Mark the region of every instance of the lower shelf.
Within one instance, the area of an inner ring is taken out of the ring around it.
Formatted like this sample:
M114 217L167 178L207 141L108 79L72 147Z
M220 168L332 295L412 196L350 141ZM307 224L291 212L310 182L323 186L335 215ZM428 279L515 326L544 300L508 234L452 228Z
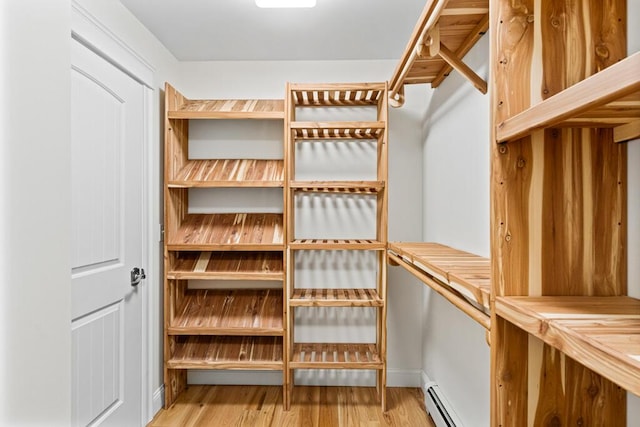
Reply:
M346 344L330 343L295 343L293 346L293 354L292 359L289 364L289 368L294 369L384 369L384 364L380 357L375 344L358 344L350 343Z
M297 239L289 243L289 248L296 250L386 250L386 243L377 240L359 239Z
M166 363L166 367L170 369L225 369L248 370L283 370L283 361L282 337L245 337L227 336L223 337L213 336L180 336L174 338L172 355Z

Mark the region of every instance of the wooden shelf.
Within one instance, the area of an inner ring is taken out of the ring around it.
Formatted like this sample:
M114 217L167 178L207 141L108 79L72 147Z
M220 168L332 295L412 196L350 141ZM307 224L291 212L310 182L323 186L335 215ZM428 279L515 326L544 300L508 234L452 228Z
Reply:
M321 193L336 193L359 194L375 194L385 188L385 181L294 181L290 183L290 188L295 191Z
M171 338L175 340L171 357L165 362L168 369L226 369L249 370L282 370L283 364L282 337L243 337L227 336L223 337L209 336L180 336Z
M454 69L471 81L473 85L486 94L487 84L461 60L489 28L489 0L428 0L414 28L413 32L397 66L389 82L390 103L396 107L404 103L404 85L430 83L432 88L437 88Z
M390 260L405 268L487 329L490 329L490 315L491 269L490 260L473 254L435 243L422 243L390 242L388 246L388 256Z
M293 369L383 369L384 364L379 355L375 344L361 344L351 343L347 344L309 343L294 343L292 347L293 353L292 359L289 363L289 367Z
M168 181L168 188L207 187L283 187L284 171L284 160L242 159L216 159L214 160L189 160L185 166L180 170L174 178Z
M257 290L197 290L191 289L184 292L181 307L167 328L167 334L172 335L252 335L283 336L283 301L282 290L261 289Z
M205 279L212 280L284 280L283 263L283 255L276 252L201 252L182 252L177 255L172 267L167 273L167 278L171 280Z
M294 289L293 294L289 300L289 306L306 307L381 307L383 304L383 300L375 289Z
M537 129L560 126L589 127L621 127L618 131L614 131L614 138L617 142L640 137L640 66L640 52L638 52L579 82L557 94L498 124L496 130L496 139L498 143L519 138Z
M358 140L372 140L377 139L384 134L385 126L385 122L381 121L365 122L308 122L296 121L290 123L291 132L294 140L335 139Z
M178 110L170 110L166 113L169 119L284 119L284 100L276 99L234 100L186 100L186 98Z
M382 101L385 88L384 83L355 83L341 84L290 84L293 106L318 107L362 106L377 105Z
M167 250L223 250L228 251L239 250L246 251L269 250L283 250L283 214L242 213L244 214L188 214L177 231L167 243Z
M360 239L297 239L289 243L289 248L296 250L382 250L386 249L386 244L382 242L374 240Z
M505 319L539 339L561 351L583 365L640 397L640 300L622 296L618 297L570 297L548 296L546 297L497 297L495 307L497 315Z

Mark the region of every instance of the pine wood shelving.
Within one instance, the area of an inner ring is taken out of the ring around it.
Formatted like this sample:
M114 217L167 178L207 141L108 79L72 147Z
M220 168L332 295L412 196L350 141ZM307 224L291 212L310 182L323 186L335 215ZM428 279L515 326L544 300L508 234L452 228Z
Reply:
M640 119L640 51L630 56L578 82L564 90L499 123L496 129L496 141L501 142L517 139L537 129L553 127L614 127L614 141L620 142L640 137L640 130L638 126Z
M174 178L169 180L168 184L169 188L224 187L284 187L284 160L244 159L206 159L204 160L191 160L187 162Z
M338 289L334 288L310 289L299 288L294 290L289 301L289 306L300 307L381 307L384 303L383 299L379 296L376 289Z
M283 236L283 214L239 213L237 214L191 214L187 215L177 229L174 235L168 237L167 247L171 250L243 250L249 251L264 250L278 251L284 249Z
M259 370L285 370L287 360L283 359L285 328L284 316L285 242L284 213L260 213L250 212L224 213L225 206L210 208L215 213L199 213L189 205L190 189L197 188L212 192L217 188L232 188L242 192L246 188L281 188L284 205L285 158L190 158L189 120L278 120L284 122L284 100L188 100L167 83L165 89L165 218L164 353L165 407L169 407L186 387L188 369ZM232 286L219 281L231 281L233 289L220 289ZM274 281L282 284L274 289Z
M376 343L365 344L359 343L294 343L292 352L293 356L290 362L290 368L299 369L384 369L385 365L383 358L381 358Z
M224 336L180 336L175 338L174 349L166 362L167 368L180 370L191 369L221 369L244 370L283 370L282 347L282 337Z
M388 246L388 257L391 262L401 266L433 289L488 330L490 329L490 317L491 265L489 259L437 243L424 243L390 242Z
M384 256L387 242L387 142L388 88L386 83L355 83L351 84L287 84L287 115L285 122L287 129L287 173L288 179L287 222L287 287L286 294L287 318L285 346L288 369L285 375L287 394L285 398L285 408L289 407L294 383L293 369L357 369L376 370L377 387L382 408L386 409L386 263ZM296 197L307 197L305 193L316 193L312 197L328 197L332 193L351 198L374 198L376 203L376 233L367 239L334 238L339 236L307 239L295 234ZM339 180L305 181L296 179L296 143L309 140L319 143L335 141L354 141L373 140L376 144L376 179L351 181ZM334 288L310 289L295 279L295 255L300 251L305 251L313 257L314 251L373 251L377 262L376 283L368 283L366 288L354 288L344 289L336 284ZM373 308L375 312L376 343L303 343L294 341L295 311L312 309L318 307ZM332 108L349 107L350 114L356 111L369 115L375 109L376 118L372 121L296 121L296 112L303 111L309 116L308 108Z
M496 297L496 314L561 351L573 359L640 397L640 300L624 296L602 297L589 296L581 297L512 297Z
M185 251L176 253L174 261L170 263L172 269L167 272L167 278L173 280L199 279L204 280L272 280L277 281L284 280L283 256L276 252L213 252Z
M454 68L483 93L487 93L487 83L461 60L489 28L489 0L427 0L424 9L415 26L409 41L389 82L391 106L398 107L404 103L404 85L430 83L433 88L438 87Z
M182 296L181 307L172 318L167 328L167 334L172 335L252 335L283 336L283 321L282 317L283 305L282 289L261 289L225 290L203 289L187 289Z

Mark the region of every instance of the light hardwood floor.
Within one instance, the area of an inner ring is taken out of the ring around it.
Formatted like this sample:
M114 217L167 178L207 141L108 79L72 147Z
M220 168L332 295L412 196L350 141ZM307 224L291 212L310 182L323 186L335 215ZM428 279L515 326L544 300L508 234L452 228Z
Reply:
M291 411L283 412L282 401L282 388L275 386L190 386L169 409L160 411L148 427L244 426L248 427L313 426L321 427L374 426L387 426L434 427L425 411L423 395L419 388L387 388L388 410L385 414L380 408L375 389L362 387L295 387Z

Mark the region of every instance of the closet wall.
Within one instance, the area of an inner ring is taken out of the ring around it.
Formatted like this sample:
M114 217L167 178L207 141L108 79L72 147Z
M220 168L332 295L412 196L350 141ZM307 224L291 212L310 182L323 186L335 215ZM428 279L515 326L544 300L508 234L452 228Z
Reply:
M236 62L184 62L180 64L181 70L175 85L186 97L207 98L284 98L286 81L302 83L327 82L349 82L384 81L395 66L395 61L295 61L260 62L240 61ZM421 114L424 110L424 91L414 97L414 103L400 110L390 109L390 120L393 124L389 137L389 238L395 240L419 240L421 236L421 194L419 190L405 191L407 183L421 182ZM421 372L421 327L421 287L414 285L413 280L404 275L398 278L395 272L389 277L388 338L388 386L418 386ZM349 340L370 339L375 330L365 326L371 322L361 322L349 310L345 313L320 313L326 317L317 324L330 324L330 327L314 326L314 321L305 319L305 326L296 328L298 333L316 337L330 335L339 339L345 328L339 328L336 320L346 320L357 327L354 337L354 328L349 328ZM258 372L254 373L207 371L189 373L189 381L195 383L245 382L250 383L281 383L281 373ZM329 374L321 371L296 372L297 384L351 384L374 385L376 372L337 372ZM332 169L330 153L320 151L315 153L304 152L298 161L309 165L313 161L315 170ZM314 274L318 283L334 274L345 274L339 271L328 274L321 269L307 267L303 261L300 273L311 279ZM339 214L330 222L321 221L324 227L334 227L339 232L343 226ZM325 217L321 207L314 204L312 213L303 211L299 214L313 216L320 220ZM349 277L366 279L368 272L365 262L361 271L348 271ZM318 309L301 315L318 315ZM347 116L351 113L346 109L340 113ZM344 153L350 157L359 153ZM348 204L349 209L360 207ZM256 203L257 197L248 203ZM343 218L354 217L351 213Z

